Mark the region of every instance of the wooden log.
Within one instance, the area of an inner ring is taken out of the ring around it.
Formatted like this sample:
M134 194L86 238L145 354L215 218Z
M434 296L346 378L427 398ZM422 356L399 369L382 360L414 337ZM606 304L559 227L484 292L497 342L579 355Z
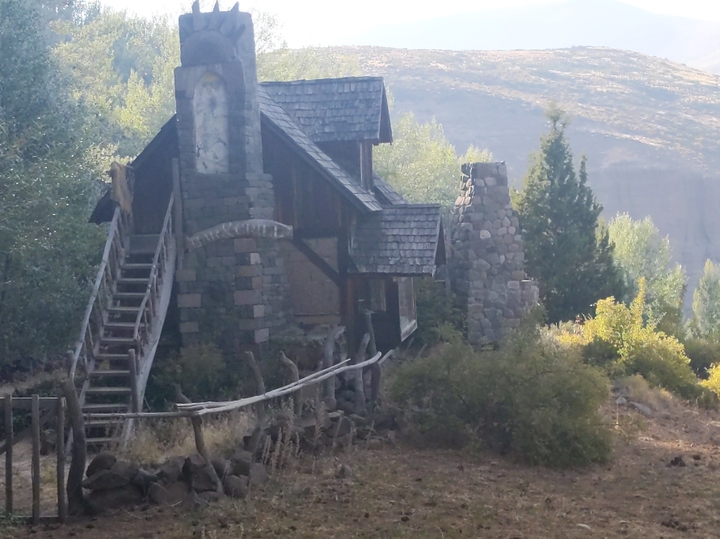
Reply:
M32 493L32 520L33 524L38 524L40 517L40 406L39 395L32 395L31 421L32 427L32 458L31 471Z
M72 429L73 442L70 468L68 474L66 490L67 494L68 514L75 516L82 515L89 507L83 493L82 482L87 456L85 428L82 412L72 378L67 378L64 384L64 390L68 413Z
M4 413L6 442L5 475L6 499L5 510L7 515L11 515L13 511L13 477L12 473L13 463L13 399L12 395L7 395L4 400Z
M251 370L255 379L257 391L257 395L264 395L266 391L263 377L253 353L250 351L244 351L242 355L243 359ZM261 423L264 423L267 416L267 407L264 401L259 403L257 408L258 418ZM236 353L240 353L241 347L239 342L237 339L235 342Z
M280 356L280 360L290 374L291 382L296 383L299 381L299 372L296 364L291 360L281 351ZM294 414L298 417L301 415L303 402L301 396L302 392L298 392L293 398L294 410Z
M354 378L355 404L355 413L362 416L367 413L366 401L362 369L356 369L353 374ZM355 355L353 363L357 365L365 361L365 358L367 347L370 341L370 334L366 333L363 338Z
M381 369L379 363L375 363L370 366L371 378L371 394L370 398L371 408L374 409L377 407L379 399L380 382L381 374ZM368 310L365 310L364 315L367 328L367 332L370 336L368 347L368 351L371 356L373 356L377 353L377 349L372 321L372 312Z
M218 476L212 463L210 454L205 443L202 427L202 418L198 416L194 416L190 418L193 429L197 452L206 462L211 480L215 482L216 486L216 492L222 496L224 492L222 481ZM176 402L185 403L191 403L190 399L183 394L180 386L176 384L175 388L176 392Z
M327 369L332 367L334 362L334 353L335 343L344 331L344 327L340 326L335 326L330 328L323 349L323 368ZM335 396L335 378L331 377L326 380L324 386L324 399L329 410L334 410L337 406L337 402Z
M135 413L140 413L140 403L138 387L137 365L136 358L136 351L132 348L128 350L128 361L130 377L132 411Z
M56 467L57 485L58 519L60 523L64 523L67 515L67 502L65 488L65 461L66 457L65 450L65 409L66 405L64 397L57 397L57 404L56 429L56 449L57 463Z

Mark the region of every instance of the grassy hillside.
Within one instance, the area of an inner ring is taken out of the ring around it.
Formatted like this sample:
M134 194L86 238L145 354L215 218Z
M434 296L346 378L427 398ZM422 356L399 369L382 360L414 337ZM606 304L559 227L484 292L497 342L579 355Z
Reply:
M575 118L567 132L576 155L587 153L591 183L610 218L617 211L628 211L635 219L651 215L663 234L669 234L676 259L687 268L690 279L689 300L706 258L720 260L720 214L716 207L720 197L720 77L668 61L631 52L602 48L577 48L539 51L450 51L355 47L342 49L357 59L364 73L384 76L395 100L394 115L412 110L421 121L435 117L461 153L470 144L489 149L498 160L506 160L511 178L517 183L526 171L528 155L538 146L539 137L546 129L543 109L550 100L555 100Z

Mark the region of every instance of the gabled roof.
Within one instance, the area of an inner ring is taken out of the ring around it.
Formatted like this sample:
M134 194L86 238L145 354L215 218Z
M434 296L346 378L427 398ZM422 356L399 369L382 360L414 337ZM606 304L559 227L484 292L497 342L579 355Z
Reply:
M345 78L306 80L287 82L267 82L260 85L297 123L313 142L366 141L377 143L392 142L392 134L386 92L382 77L347 77Z
M373 190L376 197L383 206L403 205L408 203L405 199L377 174L373 172Z
M262 116L268 126L280 137L297 150L299 155L312 167L335 186L347 200L360 210L366 212L376 212L383 208L372 194L353 181L349 175L318 147L281 107L268 94L263 87L258 87L258 99Z
M441 209L439 205L421 204L413 205L405 204L395 206L385 207L383 211L363 216L359 219L353 238L350 255L355 267L352 272L409 276L434 275L438 262L444 263L445 256L441 220Z

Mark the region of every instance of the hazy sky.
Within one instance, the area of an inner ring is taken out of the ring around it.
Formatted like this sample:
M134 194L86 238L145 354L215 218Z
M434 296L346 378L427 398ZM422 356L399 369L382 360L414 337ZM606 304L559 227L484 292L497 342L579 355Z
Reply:
M248 9L255 5L278 16L283 26L283 34L290 46L338 44L351 44L343 37L353 35L374 26L391 23L410 22L466 12L479 11L501 7L505 8L555 3L553 0L446 0L402 0L365 0L361 2L350 2L346 0L264 0L260 2L253 0L249 2L240 2L241 9ZM716 0L626 0L626 3L654 12L706 20L720 21L720 3ZM193 0L100 0L105 4L146 16L157 14L169 14L173 16L189 10ZM200 0L204 11L214 6L214 0ZM220 0L220 6L224 9L231 8L235 0Z

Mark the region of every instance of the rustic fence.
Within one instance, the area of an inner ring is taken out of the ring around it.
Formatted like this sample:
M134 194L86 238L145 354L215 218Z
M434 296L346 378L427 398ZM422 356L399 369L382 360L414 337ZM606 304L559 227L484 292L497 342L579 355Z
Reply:
M32 524L37 524L42 520L57 520L64 523L67 513L67 508L65 488L65 446L63 442L66 406L64 397L42 397L35 395L28 397L14 397L10 395L4 398L4 413L5 443L0 449L0 454L5 453L5 515L14 515L13 466L13 448L15 444L29 437L32 442L31 482L32 486L32 512L28 519ZM40 428L50 422L54 417L56 421L57 442L56 446L57 504L57 515L41 515L40 496L41 490L40 463L41 447ZM13 428L14 410L29 410L31 414L31 425L16 435Z

